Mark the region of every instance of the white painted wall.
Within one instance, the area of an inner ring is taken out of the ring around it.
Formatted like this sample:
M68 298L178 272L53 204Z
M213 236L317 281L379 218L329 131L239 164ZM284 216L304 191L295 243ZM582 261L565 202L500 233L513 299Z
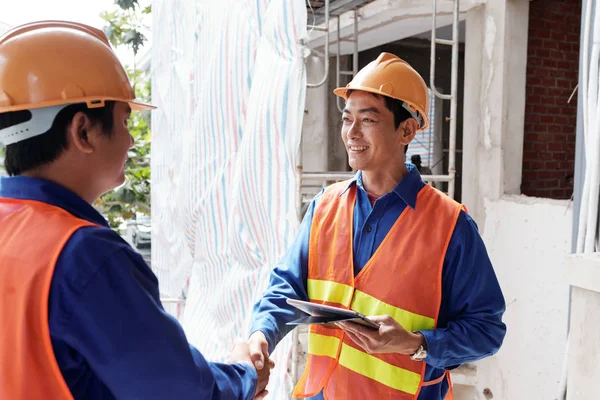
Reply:
M497 199L507 193L514 194L520 193L524 120L529 2L520 0L497 0L467 11L465 57L465 69L463 149L463 177L462 200L482 227L485 221L484 199Z
M483 390L488 389L496 400L553 400L557 389L564 357L567 330L569 291L567 270L564 266L566 256L570 251L571 240L572 212L566 201L532 198L524 196L505 196L498 200L485 202L485 229L483 237L505 296L508 307L503 320L507 325L507 334L503 346L496 356L478 362L476 378L477 397L456 398L462 400L486 399Z
M600 398L600 291L590 290L574 286L572 296L572 304L571 327L569 351L567 400L595 399ZM599 265L595 265L596 273ZM600 280L595 282L600 285Z
M567 400L590 399L597 399L600 395L600 336L600 253L588 253L569 256L566 261L566 265L569 272L569 280L573 288L571 302L571 313L569 341L567 392Z
M321 86L316 88L307 88L306 95L306 102L302 130L302 154L304 171L327 171L328 149L328 102L327 83ZM324 59L315 56L311 56L306 59L307 77L307 83L317 83L321 81L325 73ZM335 66L330 65L330 68L335 68Z

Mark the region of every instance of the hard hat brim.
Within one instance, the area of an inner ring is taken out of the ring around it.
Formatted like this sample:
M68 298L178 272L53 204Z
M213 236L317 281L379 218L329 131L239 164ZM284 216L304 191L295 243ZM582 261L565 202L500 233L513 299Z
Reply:
M334 89L333 93L338 96L343 98L347 103L348 99L347 92L348 90L357 91L362 91L370 93L388 97L395 98L388 93L375 89L369 87L359 86L348 86L346 87L341 87ZM424 125L419 127L418 131L423 131L429 128L429 119L422 109L417 108L423 117ZM396 100L404 101L408 104L414 105L402 99L398 99Z
M132 110L137 111L152 110L157 109L157 107L151 104L134 99L134 100L127 101Z
M346 93L349 90L354 90L363 91L383 96L392 97L387 93L385 93L379 90L374 89L369 87L359 86L349 86L345 87L341 87L334 89L333 93L347 101L348 97Z

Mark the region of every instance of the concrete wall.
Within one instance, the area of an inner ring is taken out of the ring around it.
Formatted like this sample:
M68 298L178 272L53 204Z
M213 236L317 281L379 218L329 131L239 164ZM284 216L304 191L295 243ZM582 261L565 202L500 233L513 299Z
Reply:
M550 200L520 196L506 196L496 201L487 201L485 205L486 219L483 237L507 302L507 310L503 319L507 326L507 335L500 351L494 356L476 363L477 373L474 381L477 397L463 397L456 400L488 399L491 393L494 400L552 400L556 392L564 359L567 329L569 291L567 270L564 266L565 257L570 251L570 233L572 222L572 213L567 201Z
M571 312L569 342L567 392L567 400L590 399L597 399L600 395L600 327L600 253L580 254L569 256L566 261L567 268L569 272L569 283L573 286L571 301Z
M567 395L567 400L592 399L597 399L600 395L600 292L574 287L572 295L572 307L569 362L569 373Z
M326 98L327 84L314 88L307 88L306 95L306 102L302 130L302 154L304 170L312 172L327 170L328 146L328 119ZM307 81L310 83L317 83L323 78L325 71L323 59L312 56L306 60L307 74Z

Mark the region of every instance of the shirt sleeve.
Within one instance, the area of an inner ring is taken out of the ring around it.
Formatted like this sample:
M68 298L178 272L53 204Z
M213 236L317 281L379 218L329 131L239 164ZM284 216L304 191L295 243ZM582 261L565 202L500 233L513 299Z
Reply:
M496 353L502 344L507 329L501 318L505 310L505 301L484 244L476 224L468 214L461 212L445 257L442 287L442 300L440 315L446 317L439 321L438 328L427 331L421 331L427 343L428 355L424 362L434 367L450 369L467 362L472 362Z
M168 398L181 399L211 399L216 400L253 399L256 387L257 375L251 364L224 364L207 362L200 352L188 343L182 328L176 320L164 310L160 302L157 279L141 257L130 248L124 248L109 256L102 256L104 261L92 278L82 288L76 304L71 307L68 318L63 321L55 334L70 347L82 355L91 369L113 394L115 398L132 399ZM62 262L69 262L69 257L63 257Z
M317 196L309 205L293 242L284 255L271 272L268 286L262 297L254 306L250 333L260 331L264 333L268 343L270 354L277 344L293 328L285 324L299 317L295 309L286 303L286 299L296 299L308 301L306 285L308 274L308 254L311 226L315 205L320 196Z

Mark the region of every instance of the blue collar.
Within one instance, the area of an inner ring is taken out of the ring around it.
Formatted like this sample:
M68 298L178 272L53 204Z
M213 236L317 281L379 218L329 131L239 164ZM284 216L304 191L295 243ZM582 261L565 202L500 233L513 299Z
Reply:
M419 192L425 185L415 165L411 163L405 163L408 173L397 185L392 192L396 194L400 199L413 209L415 209L417 196ZM347 188L341 193L344 194L352 185L356 184L358 188L366 192L363 185L362 178L362 171L358 171L348 184Z
M46 180L21 176L14 177L0 177L0 197L27 200L39 201L59 207L63 209L77 217L103 226L108 227L107 221L98 211L79 196L67 189L55 183Z

